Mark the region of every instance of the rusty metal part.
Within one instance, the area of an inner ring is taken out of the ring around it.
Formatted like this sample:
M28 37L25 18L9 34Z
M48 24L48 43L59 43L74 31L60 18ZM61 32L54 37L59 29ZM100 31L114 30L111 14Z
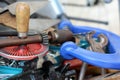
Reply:
M40 1L20 1L20 2L24 2L28 4L30 7L30 15L31 15L37 11L37 10L41 9L48 4L48 1L47 0L44 0ZM2 13L8 10L9 10L10 13L14 15L17 14L15 12L16 8L15 10L17 4L19 3L19 2L15 2L15 3L8 5L8 6L1 9L0 8L0 13Z
M71 31L67 30L55 30L54 32L52 31L48 32L48 35L52 35L51 36L50 42L53 43L62 43L66 41L73 40L74 40L73 35L73 33Z
M104 47L108 44L108 40L106 36L103 34L99 34L98 37L100 40L99 44L102 44L102 47Z
M106 36L102 34L98 35L98 37L100 40L100 42L97 42L92 38L95 33L95 31L91 31L93 32L90 32L86 35L86 39L89 43L90 45L87 49L91 51L104 53L106 52L102 49L108 44L108 40ZM87 63L85 62L83 62L83 64L81 68L81 71L79 75L79 80L83 80L85 76L86 66L87 68ZM104 75L106 73L104 68L101 68L101 74Z
M38 35L34 35L36 36L29 36L28 38L22 39L17 38L19 37L8 38L4 39L0 39L0 46L1 48L4 47L18 45L20 45L24 44L22 45L32 43L42 42L42 37Z
M98 35L98 39L100 39L100 42L95 41L92 37L95 33L95 31L94 31L90 32L90 33L86 35L86 38L90 45L91 50L95 52L105 53L105 50L103 48L108 44L108 40L106 36L104 34L100 34ZM104 75L106 73L104 68L101 68L101 74Z
M92 37L95 33L95 31L94 31L90 32L90 33L86 35L86 38L89 43L91 47L94 52L99 52L104 53L106 52L102 49L108 44L108 40L107 37L103 34L98 35L98 37L100 40L100 42L96 42L95 39L94 41Z
M50 38L45 32L41 34L42 40L42 44L46 45L47 47L49 44L49 40Z
M27 36L29 37L24 39L20 39L17 37L2 39L0 39L0 48L10 46L18 45L22 45L32 43L39 43L44 41L42 41L43 39L41 35L37 35L33 36ZM49 42L50 40L52 43L52 40L57 42L62 43L66 41L69 41L73 39L72 32L68 30L59 30L55 32L54 31L54 36L56 34L60 37L58 38L59 37L55 38L57 37L53 38L53 35L49 34L48 35Z
M29 22L30 20L29 25L29 29L32 30L38 31L41 32L53 26L57 25L60 21L59 19L30 19ZM10 28L16 29L16 20L15 16L12 15L8 12L6 12L0 15L0 24L6 25L8 27L12 27Z

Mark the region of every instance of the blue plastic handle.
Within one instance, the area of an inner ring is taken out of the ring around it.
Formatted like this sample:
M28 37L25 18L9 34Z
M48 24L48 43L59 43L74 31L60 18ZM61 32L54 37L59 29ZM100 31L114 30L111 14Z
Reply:
M68 23L68 20L66 24L64 20L64 25L62 21L59 27L59 29L63 29L65 27L63 26L68 26L71 31L75 34L75 33L79 33L93 31L93 30L96 31L96 35L95 33L96 36L101 33L102 33L107 36L109 42L108 43L109 54L105 54L97 52L94 52L78 47L75 43L71 42L67 42L62 45L60 51L61 55L66 59L70 59L77 58L83 61L96 66L106 68L116 69L120 69L120 36L117 35L113 33L102 29L90 27L84 26L75 26L71 24Z

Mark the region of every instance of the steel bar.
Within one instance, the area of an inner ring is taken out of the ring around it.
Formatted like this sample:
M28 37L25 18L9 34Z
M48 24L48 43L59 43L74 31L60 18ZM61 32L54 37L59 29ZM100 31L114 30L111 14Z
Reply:
M32 36L28 36L27 38L23 39L18 38L17 36L12 38L8 38L0 39L0 48L9 46L20 45L28 44L33 43L38 43L43 42L44 38L43 40L43 36L39 35L36 35ZM73 42L74 39L72 35L73 35L71 31L67 30L57 30L59 31L49 32L48 37L49 42L54 43L63 43L63 42L72 40Z
M67 16L68 18L69 19L81 21L89 22L101 24L108 25L109 24L108 21L104 21L96 20L88 19L75 17L69 16Z

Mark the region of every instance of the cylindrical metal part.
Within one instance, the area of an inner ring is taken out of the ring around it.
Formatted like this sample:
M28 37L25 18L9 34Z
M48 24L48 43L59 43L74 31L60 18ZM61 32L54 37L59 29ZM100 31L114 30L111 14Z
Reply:
M24 39L20 39L17 37L4 39L0 39L0 48L10 46L18 45L22 45L32 43L42 42L42 37L40 35L37 35L33 36L29 36L29 37Z
M17 37L12 38L0 39L0 48L9 46L18 45L22 45L32 43L43 42L43 37L39 35L33 35L35 36L30 36L26 38L20 39ZM66 41L69 41L73 39L73 37L72 32L71 32L67 30L60 30L59 32L59 30L56 32L49 32L53 34L48 34L48 40L55 43L55 42L62 43ZM58 37L53 37L57 34Z
M27 33L26 32L24 33L20 33L19 31L18 36L19 38L24 39L22 38L27 38Z
M81 70L79 76L79 80L83 80L84 79L87 66L87 63L85 62L83 62L83 64L81 68Z
M29 29L28 25L29 27L29 21L30 13L30 9L29 5L23 2L21 2L17 4L16 7L16 17L17 27L18 35L20 38L24 38L27 37L28 27Z
M47 34L51 36L51 39L49 41L52 43L62 43L66 41L70 41L73 40L74 42L73 33L71 31L67 30L57 30L53 31L55 32L51 31Z

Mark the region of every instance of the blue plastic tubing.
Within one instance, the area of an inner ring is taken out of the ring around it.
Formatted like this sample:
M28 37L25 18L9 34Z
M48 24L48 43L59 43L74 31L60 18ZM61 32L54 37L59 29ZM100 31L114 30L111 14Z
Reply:
M85 26L76 26L72 25L69 21L65 21L61 22L58 28L61 29L65 29L63 28L67 26L74 34L79 33L93 31L93 30L97 32L96 33L94 36L96 36L101 33L102 33L107 36L108 40L109 40L108 45L109 53L107 54L105 54L97 52L93 52L79 47L74 43L69 41L70 42L65 42L61 47L60 52L62 56L66 59L71 59L76 58L83 61L93 65L96 66L100 67L114 69L118 69L119 71L120 67L120 36L117 35L113 33L102 29L96 28Z

